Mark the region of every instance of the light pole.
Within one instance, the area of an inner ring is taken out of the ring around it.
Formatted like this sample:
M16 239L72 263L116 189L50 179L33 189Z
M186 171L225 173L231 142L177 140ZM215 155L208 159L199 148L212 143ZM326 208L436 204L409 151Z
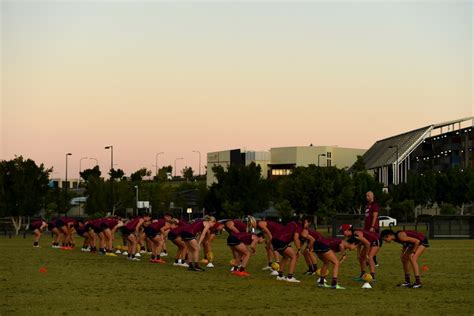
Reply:
M199 155L199 168L198 175L201 176L201 155L200 151L194 150L191 152L198 153Z
M97 158L89 157L90 160L95 160L96 164L96 165L93 167L98 166L98 159Z
M106 146L105 149L111 149L111 160L110 177L111 182L112 200L112 215L115 215L114 189L114 180L112 176L113 166L113 147L111 144L110 146Z
M73 154L71 153L67 153L66 156L66 163L65 178L66 189L70 188L69 187L68 182L68 156L70 156Z
M136 216L138 216L138 187L136 184L134 187L136 191Z
M398 173L398 169L399 151L399 146L397 145L392 145L387 148L395 148L396 150L396 159L394 173L394 184L398 185L399 180Z
M87 159L88 159L88 157L82 157L80 158L79 171L79 182L81 178L80 174L82 170L81 164L82 162L82 160Z
M174 164L175 176L176 178L176 162L177 160L181 160L185 158L181 157L180 158L176 158Z
M318 154L318 168L320 165L320 158L321 156L325 157L327 155L324 153L322 154Z
M188 221L191 221L192 208L187 207L189 208L187 208L188 217Z
M160 152L156 154L155 159L155 176L158 176L158 157L160 154L164 154L164 152Z

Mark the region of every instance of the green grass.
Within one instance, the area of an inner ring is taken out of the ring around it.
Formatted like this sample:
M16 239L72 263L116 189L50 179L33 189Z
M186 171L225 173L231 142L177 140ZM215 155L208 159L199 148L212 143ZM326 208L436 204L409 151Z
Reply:
M380 265L375 286L370 290L360 289L361 284L351 279L359 273L354 252L343 264L339 281L347 290L320 289L315 286L315 277L301 275L306 269L303 258L298 263L297 276L303 283L297 284L277 281L266 272L260 270L265 264L263 245L259 246L257 255L252 258L248 270L252 275L246 279L230 275L229 268L230 252L225 244L226 233L216 239L214 249L216 268L202 272L190 272L183 268L150 263L145 260L140 262L129 262L123 257L116 258L81 252L77 249L69 251L48 248L51 239L46 235L41 242L42 248L33 250L31 239L0 237L0 315L30 314L36 315L97 314L125 314L129 315L154 314L313 314L355 315L378 314L399 315L403 314L470 315L474 314L474 240L451 241L433 240L421 263L430 269L422 275L424 287L419 289L396 288L396 284L404 279L399 257L400 245L385 243L378 257ZM169 254L174 255L175 247L168 243ZM47 267L47 273L39 273L39 267Z

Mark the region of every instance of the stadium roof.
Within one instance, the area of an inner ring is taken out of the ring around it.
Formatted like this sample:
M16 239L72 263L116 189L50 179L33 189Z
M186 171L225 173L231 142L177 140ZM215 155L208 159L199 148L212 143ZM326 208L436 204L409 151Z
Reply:
M390 165L396 162L397 158L397 146L398 148L398 161L400 162L414 150L426 138L431 136L431 130L455 124L460 124L465 121L474 120L474 116L460 119L449 121L424 127L408 132L377 141L363 156L364 161L368 170Z

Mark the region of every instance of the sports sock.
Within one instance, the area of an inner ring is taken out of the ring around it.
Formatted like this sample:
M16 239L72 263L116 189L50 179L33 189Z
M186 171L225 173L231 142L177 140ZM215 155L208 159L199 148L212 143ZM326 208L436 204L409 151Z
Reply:
M317 271L317 264L313 264L312 267L312 271Z
M289 273L291 274L287 274L287 278L289 279L293 278L293 274Z
M241 266L239 269L240 273L241 272L245 270L245 267Z
M319 284L324 284L325 278L326 277L321 276L319 280Z
M332 286L336 286L337 284L337 278L335 277L332 278L332 283L331 284Z
M360 276L361 278L366 272L365 271L361 271Z
M411 282L410 278L410 274L405 274L405 281L406 283L410 283Z
M372 279L375 279L375 272L373 273L371 273Z
M421 284L420 276L415 276L415 283L420 284Z
M278 275L280 278L283 277L283 271L278 271L279 275Z

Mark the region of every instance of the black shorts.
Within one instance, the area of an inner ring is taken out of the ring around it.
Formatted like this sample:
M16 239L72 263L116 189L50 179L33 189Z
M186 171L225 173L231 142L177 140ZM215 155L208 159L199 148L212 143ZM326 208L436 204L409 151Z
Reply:
M272 239L271 242L273 249L281 253L286 249L289 247L289 243L286 243L280 240L276 239Z
M177 234L173 232L169 231L167 238L172 241L176 239L178 236L179 238L178 234Z
M380 247L380 240L376 240L374 241L369 245L372 247Z
M129 230L126 226L122 226L121 228L121 232L124 237L126 237L130 235L131 233L132 235L132 231Z
M52 223L48 223L48 230L51 231L55 228L55 225Z
M66 225L62 220L58 219L55 221L55 226L56 228L60 228Z
M237 237L233 235L229 235L227 239L227 245L233 247L231 246L236 246L240 244L241 242Z
M110 228L109 227L106 223L101 223L100 226L101 231L103 231Z
M92 230L97 234L101 233L103 231L100 228L100 227L93 226L89 224L87 224L86 227L87 230Z
M329 245L326 244L318 241L315 241L313 247L313 251L317 253L325 253L329 251L330 249Z
M420 246L421 245L427 248L428 247L430 246L427 238L424 238L423 241L420 242ZM403 246L407 248L413 248L414 245L411 243L404 243Z
M181 237L183 241L188 241L192 240L196 238L196 236L191 233L190 233L186 231L182 231L180 234Z
M149 227L145 227L144 230L145 233L147 238L152 239L156 237L158 234L159 236L159 232L158 232L154 229L152 227L148 226Z

